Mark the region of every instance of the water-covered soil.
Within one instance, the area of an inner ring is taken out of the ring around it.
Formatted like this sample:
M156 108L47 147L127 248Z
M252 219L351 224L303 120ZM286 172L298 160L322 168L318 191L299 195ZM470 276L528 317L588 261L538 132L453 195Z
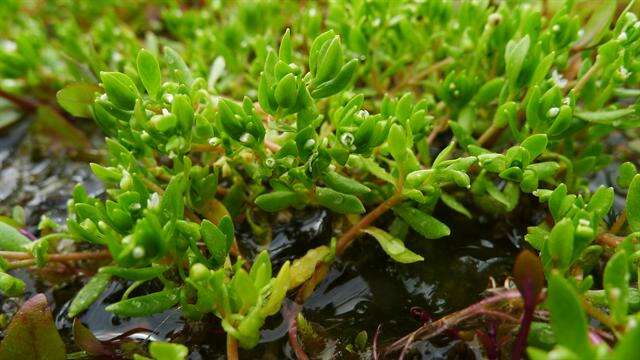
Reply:
M361 237L332 268L326 278L304 305L302 313L323 339L306 346L320 356L348 358L357 356L346 349L362 329L368 333L369 345L379 325L381 346L406 334L420 325L411 310L415 307L422 308L430 317L437 318L465 307L478 300L486 289L495 284L501 285L510 272L515 255L524 244L523 238L527 225L541 221L542 215L535 199L524 199L519 209L507 215L478 215L472 220L442 208L436 208L436 215L452 228L452 236L430 241L411 234L406 246L425 257L424 262L405 265L392 262L371 238ZM65 217L65 206L71 187L82 181L92 194L101 194L102 187L91 175L86 162L69 160L65 157L49 156L32 142L25 123L18 123L0 134L0 212L7 214L13 205L21 205L25 207L29 228L34 230L41 215L46 214L62 224ZM97 302L79 318L101 340L116 338L124 334L141 341L167 339L189 345L192 359L224 358L224 333L215 319L211 318L196 322L182 319L178 310L172 310L146 318L120 318L104 311L106 305L117 301L127 287L126 283L114 282ZM328 242L333 234L331 215L324 210L309 210L295 214L289 221L274 225L269 249L277 266L285 261L302 255L309 249ZM68 270L63 266L45 271L29 272L21 269L17 274L26 281L28 288L25 299L39 292L45 293L53 307L54 318L71 351L77 350L72 339L71 322L65 315L70 300L87 279L87 275ZM475 358L480 354L476 343L441 337L428 342L418 342L413 353L417 358ZM282 317L273 317L267 321L261 344L250 353L251 357L271 358L294 357L287 341L287 324ZM238 237L242 251L250 255L260 249L252 235L240 225ZM21 300L2 299L2 311L9 316L18 309ZM155 284L151 283L137 289L131 296L154 290Z

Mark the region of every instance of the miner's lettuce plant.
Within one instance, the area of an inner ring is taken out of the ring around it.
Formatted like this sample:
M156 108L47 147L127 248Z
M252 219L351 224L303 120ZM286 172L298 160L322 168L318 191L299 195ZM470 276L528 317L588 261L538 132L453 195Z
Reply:
M332 2L323 6L263 1L188 8L159 5L163 33L147 32L142 40L111 11L85 33L76 21L55 25L55 46L47 47L47 26L21 17L11 25L18 30L0 51L1 95L26 111L94 119L106 136L106 158L91 164L91 170L106 186L106 196L91 196L79 184L70 196L66 226L31 241L16 229L25 227L19 218L0 222L1 259L0 288L7 297L20 295L26 285L6 271L22 266L45 266L48 262L89 259L108 260L74 297L67 314L76 318L98 299L112 281L124 280L130 285L120 300L105 309L120 316L148 316L177 306L188 319L202 319L210 313L219 318L228 338L228 357L237 358L236 342L246 349L257 346L265 319L278 313L287 295L297 290L296 301L304 301L326 274L328 267L364 234L395 262L425 267L424 258L405 244L410 232L432 242L456 232L433 212L441 205L470 218L483 213L506 214L535 198L547 209L547 219L529 227L525 240L540 256L525 255L514 272L516 286L524 301L510 308L522 310L521 326L509 325L515 339L512 355L519 358L526 350L531 359L628 359L640 342L637 325L640 215L640 176L636 171L637 152L612 153L609 141L617 136L637 140L640 26L632 3L618 11L615 0L592 4L588 15L577 10L582 4L571 0L548 9L537 5L478 2ZM251 259L243 256L234 231L239 221L247 221L256 236L267 242L272 219L307 208L323 208L335 215L336 237L275 270L266 250ZM616 189L589 185L594 175L609 166L617 166L617 190L627 198L623 209L614 208ZM52 75L59 108L38 95L34 104L13 96L43 88L43 74ZM100 251L55 255L55 243L64 237L92 245ZM186 357L186 350L154 342L149 351L154 358ZM403 343L394 343L384 350L387 355L406 348L428 330L424 324ZM130 294L146 282L161 284L162 290L135 297ZM554 334L550 342L535 341L545 331ZM604 262L601 286L593 277ZM100 4L86 6L98 12L105 11ZM212 23L211 14L224 18Z

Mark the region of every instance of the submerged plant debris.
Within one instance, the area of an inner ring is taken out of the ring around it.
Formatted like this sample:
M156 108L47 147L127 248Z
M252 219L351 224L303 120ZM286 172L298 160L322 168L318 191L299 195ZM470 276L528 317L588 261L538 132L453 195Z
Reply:
M640 5L626 0L509 1L375 0L311 2L281 1L84 2L7 0L0 3L0 347L0 359L145 359L168 360L224 358L357 359L409 358L488 359L635 359L640 352L638 268L640 254L639 91Z

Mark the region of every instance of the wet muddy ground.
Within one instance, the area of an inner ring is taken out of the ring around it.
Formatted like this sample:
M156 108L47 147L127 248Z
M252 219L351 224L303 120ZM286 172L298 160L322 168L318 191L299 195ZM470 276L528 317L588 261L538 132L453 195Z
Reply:
M326 278L304 305L302 313L323 337L323 341L314 344L318 356L357 357L344 349L363 329L369 334L369 346L377 327L381 326L380 343L384 345L415 329L421 324L412 314L411 308L420 307L434 319L463 308L480 299L482 294L494 281L500 286L510 272L515 256L524 245L526 226L540 222L543 216L536 199L525 198L518 209L509 214L492 217L479 214L472 220L442 208L436 208L436 216L452 228L451 236L431 241L411 234L406 246L425 257L424 262L404 265L392 262L371 238L361 237L332 268ZM101 184L92 176L86 162L65 160L61 157L49 156L33 145L25 124L19 123L0 132L0 211L6 215L14 205L22 205L26 211L28 224L33 231L41 215L46 214L62 224L66 216L65 206L71 187L82 181L92 194L101 194ZM168 339L186 344L191 351L190 359L224 358L224 333L215 319L207 319L197 322L186 322L175 309L147 318L120 318L104 311L105 306L118 300L128 285L123 282L114 282L97 302L79 318L101 341L124 335L140 340ZM309 210L294 215L291 222L275 225L269 249L276 265L305 253L309 248L328 243L332 235L332 217L324 210ZM38 274L20 270L16 273L26 281L28 287L25 299L39 292L45 293L53 307L55 321L71 351L78 350L72 339L71 322L66 316L66 308L77 290L85 283L88 277L72 273ZM441 337L427 342L418 342L411 356L418 358L475 358L481 355L477 343ZM245 356L264 358L294 357L287 341L287 324L278 316L268 319L261 344ZM238 237L243 252L250 255L260 250L250 233L240 227ZM22 300L0 298L4 314L10 315L16 311ZM134 295L154 290L154 283L136 289ZM609 179L603 176L594 182L608 183Z

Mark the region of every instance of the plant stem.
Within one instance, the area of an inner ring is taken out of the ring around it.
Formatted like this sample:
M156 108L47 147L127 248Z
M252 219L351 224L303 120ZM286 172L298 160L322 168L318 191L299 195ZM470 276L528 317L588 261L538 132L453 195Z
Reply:
M36 110L38 106L37 102L31 99L23 98L0 89L0 97L7 99L9 101L22 110L26 111L31 112Z
M297 317L293 316L291 320L289 329L288 333L289 339L290 344L298 360L307 360L309 359L298 341L297 334Z
M436 138L439 133L445 130L448 126L449 121L445 118L443 121L439 122L439 124L432 130L427 139L427 141L428 145L432 145Z
M486 313L488 307L504 301L519 300L521 296L518 290L507 290L491 297L483 300L464 309L443 317L438 320L423 325L411 333L398 340L385 349L384 355L389 355L394 352L403 349L408 346L407 342L411 342L415 339L420 339L425 340L442 333L459 323L474 316L481 314Z
M49 262L62 262L71 261L94 260L111 259L111 254L106 250L98 250L100 251L88 252L79 252L59 254L50 254L46 255L46 260ZM15 268L31 266L35 264L35 259L31 253L25 252L0 251L0 256L8 260L18 260L9 263L10 268Z
M615 221L612 225L609 231L612 235L615 235L620 232L626 221L626 209L625 209L618 215Z
M610 248L616 248L624 239L623 237L617 236L613 234L604 232L596 237L596 243L606 246Z
M237 360L239 359L238 352L238 345L236 340L232 335L228 334L227 335L227 339L226 343L227 349L227 359L230 360Z
M399 203L402 198L401 194L397 193L377 206L375 209L370 212L339 238L336 247L336 256L340 256L352 242L360 233L364 229L370 225L383 214L391 208Z
M477 140L478 144L482 146L496 135L502 131L502 128L497 126L493 124L488 128L486 129Z
M614 333L617 329L615 323L611 317L607 314L602 311L591 304L590 302L583 298L581 298L581 303L587 314L597 320L601 323L610 328Z
M584 75L583 77L579 79L577 83L573 86L574 95L577 99L580 93L589 80L600 68L600 60L599 62L597 58L596 61L589 69Z

